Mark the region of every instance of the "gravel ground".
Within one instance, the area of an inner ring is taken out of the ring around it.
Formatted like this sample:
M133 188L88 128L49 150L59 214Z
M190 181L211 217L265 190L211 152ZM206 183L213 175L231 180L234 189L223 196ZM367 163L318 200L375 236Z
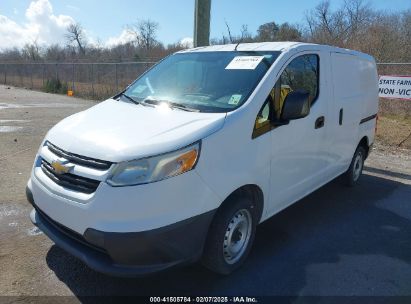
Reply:
M64 117L92 106L94 102L74 98L0 86L0 270L0 295L76 295L81 302L83 295L147 295L151 294L184 295L197 294L206 295L237 294L254 295L286 295L295 297L307 295L385 295L411 295L411 150L399 149L393 150L376 144L366 164L366 168L360 184L353 188L343 187L338 179L328 184L259 226L255 245L245 266L231 276L223 277L215 275L197 265L182 268L142 279L122 279L109 277L95 272L57 247L30 223L28 216L31 208L25 197L24 190L38 146L49 128Z

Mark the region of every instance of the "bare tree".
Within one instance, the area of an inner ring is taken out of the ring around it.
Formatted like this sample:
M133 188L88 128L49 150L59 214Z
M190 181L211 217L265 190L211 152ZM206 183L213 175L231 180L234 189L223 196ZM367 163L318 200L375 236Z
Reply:
M29 60L34 61L41 59L40 47L39 46L37 40L33 41L35 42L25 44L22 50L22 53L23 57Z
M319 43L332 44L343 47L354 46L360 44L363 36L375 19L375 14L364 0L345 0L344 5L339 9L333 12L330 8L330 0L326 0L321 2L310 12L306 16L306 21L309 31L309 40Z
M65 58L65 51L60 45L56 44L52 44L45 50L44 59L49 61L60 62L64 60Z
M230 43L234 43L234 41L233 36L232 36L230 27L227 21L225 19L225 26L226 24L228 34L229 40Z
M5 62L9 61L14 62L21 62L23 58L22 59L22 55L20 51L21 50L16 47L0 51L0 61Z
M65 36L67 40L70 45L75 42L77 45L80 54L85 55L86 51L86 37L82 26L78 23L72 23L66 28L67 32Z
M251 33L248 30L248 26L247 24L243 24L241 28L241 42L252 42L253 40Z
M210 40L211 44L237 43L238 42L298 40L335 45L365 52L374 56L377 61L391 62L389 61L411 62L411 9L393 13L373 9L365 0L343 0L341 6L334 9L330 5L330 1L316 0L321 2L307 13L305 23L301 26L285 23L268 22L260 25L255 33L250 33L246 24L235 31L224 19L225 25L224 31L219 37ZM84 61L125 61L145 59L152 60L157 60L185 46L178 43L171 44L165 47L157 39L158 23L150 20L144 20L128 27L129 32L133 33L135 38L133 42L107 47L100 43L96 45L87 45L85 32L79 24L74 23L68 28L65 36L68 42L66 46L52 45L40 47L36 41L27 43L23 48L5 49L0 51L0 62L20 62L38 60L57 62L69 62L79 58L79 53Z
M241 27L240 31L240 35L233 34L229 25L227 21L225 21L225 24L227 29L228 37L223 33L222 35L222 39L211 39L211 44L222 44L233 43L248 42L252 42L253 40L252 34L248 31L248 25L244 24Z
M142 20L136 23L137 24L128 25L127 31L134 36L137 43L140 47L144 48L147 52L151 50L160 43L156 39L157 32L159 27L158 23L149 19L145 19L147 20Z
M326 0L319 3L311 12L307 14L306 19L311 35L310 40L315 42L322 43L335 44L336 36L337 36L336 29L337 18L339 13L332 14L330 10L330 1Z

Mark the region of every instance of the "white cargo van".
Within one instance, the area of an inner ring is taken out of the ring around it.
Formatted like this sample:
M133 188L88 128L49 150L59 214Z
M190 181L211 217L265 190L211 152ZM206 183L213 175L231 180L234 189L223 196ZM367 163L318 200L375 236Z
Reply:
M204 265L218 273L229 274L245 261L252 245L257 225L342 174L349 185L357 183L374 138L378 100L376 63L372 57L355 51L320 45L290 42L274 42L202 47L182 51L167 57L140 77L121 93L89 109L66 118L49 131L39 149L27 187L27 198L35 207L30 215L32 222L61 247L98 271L120 276L137 276L201 260Z

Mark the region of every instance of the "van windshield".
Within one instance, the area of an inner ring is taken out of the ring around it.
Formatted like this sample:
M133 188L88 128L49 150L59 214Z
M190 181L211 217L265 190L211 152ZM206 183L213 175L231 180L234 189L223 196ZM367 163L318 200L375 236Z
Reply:
M247 99L281 52L268 52L219 51L215 52L198 52L178 53L170 56L160 62L134 82L123 94L138 102L148 102L153 103L163 101L167 102L171 105L177 105L182 108L193 109L202 112L229 112L241 106Z

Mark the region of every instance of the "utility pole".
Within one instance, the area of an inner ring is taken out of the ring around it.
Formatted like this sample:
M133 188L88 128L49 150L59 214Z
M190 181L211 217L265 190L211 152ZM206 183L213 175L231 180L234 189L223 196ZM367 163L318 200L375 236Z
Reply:
M210 20L211 0L195 0L194 21L194 37L193 41L194 47L205 46L209 45L210 27Z

